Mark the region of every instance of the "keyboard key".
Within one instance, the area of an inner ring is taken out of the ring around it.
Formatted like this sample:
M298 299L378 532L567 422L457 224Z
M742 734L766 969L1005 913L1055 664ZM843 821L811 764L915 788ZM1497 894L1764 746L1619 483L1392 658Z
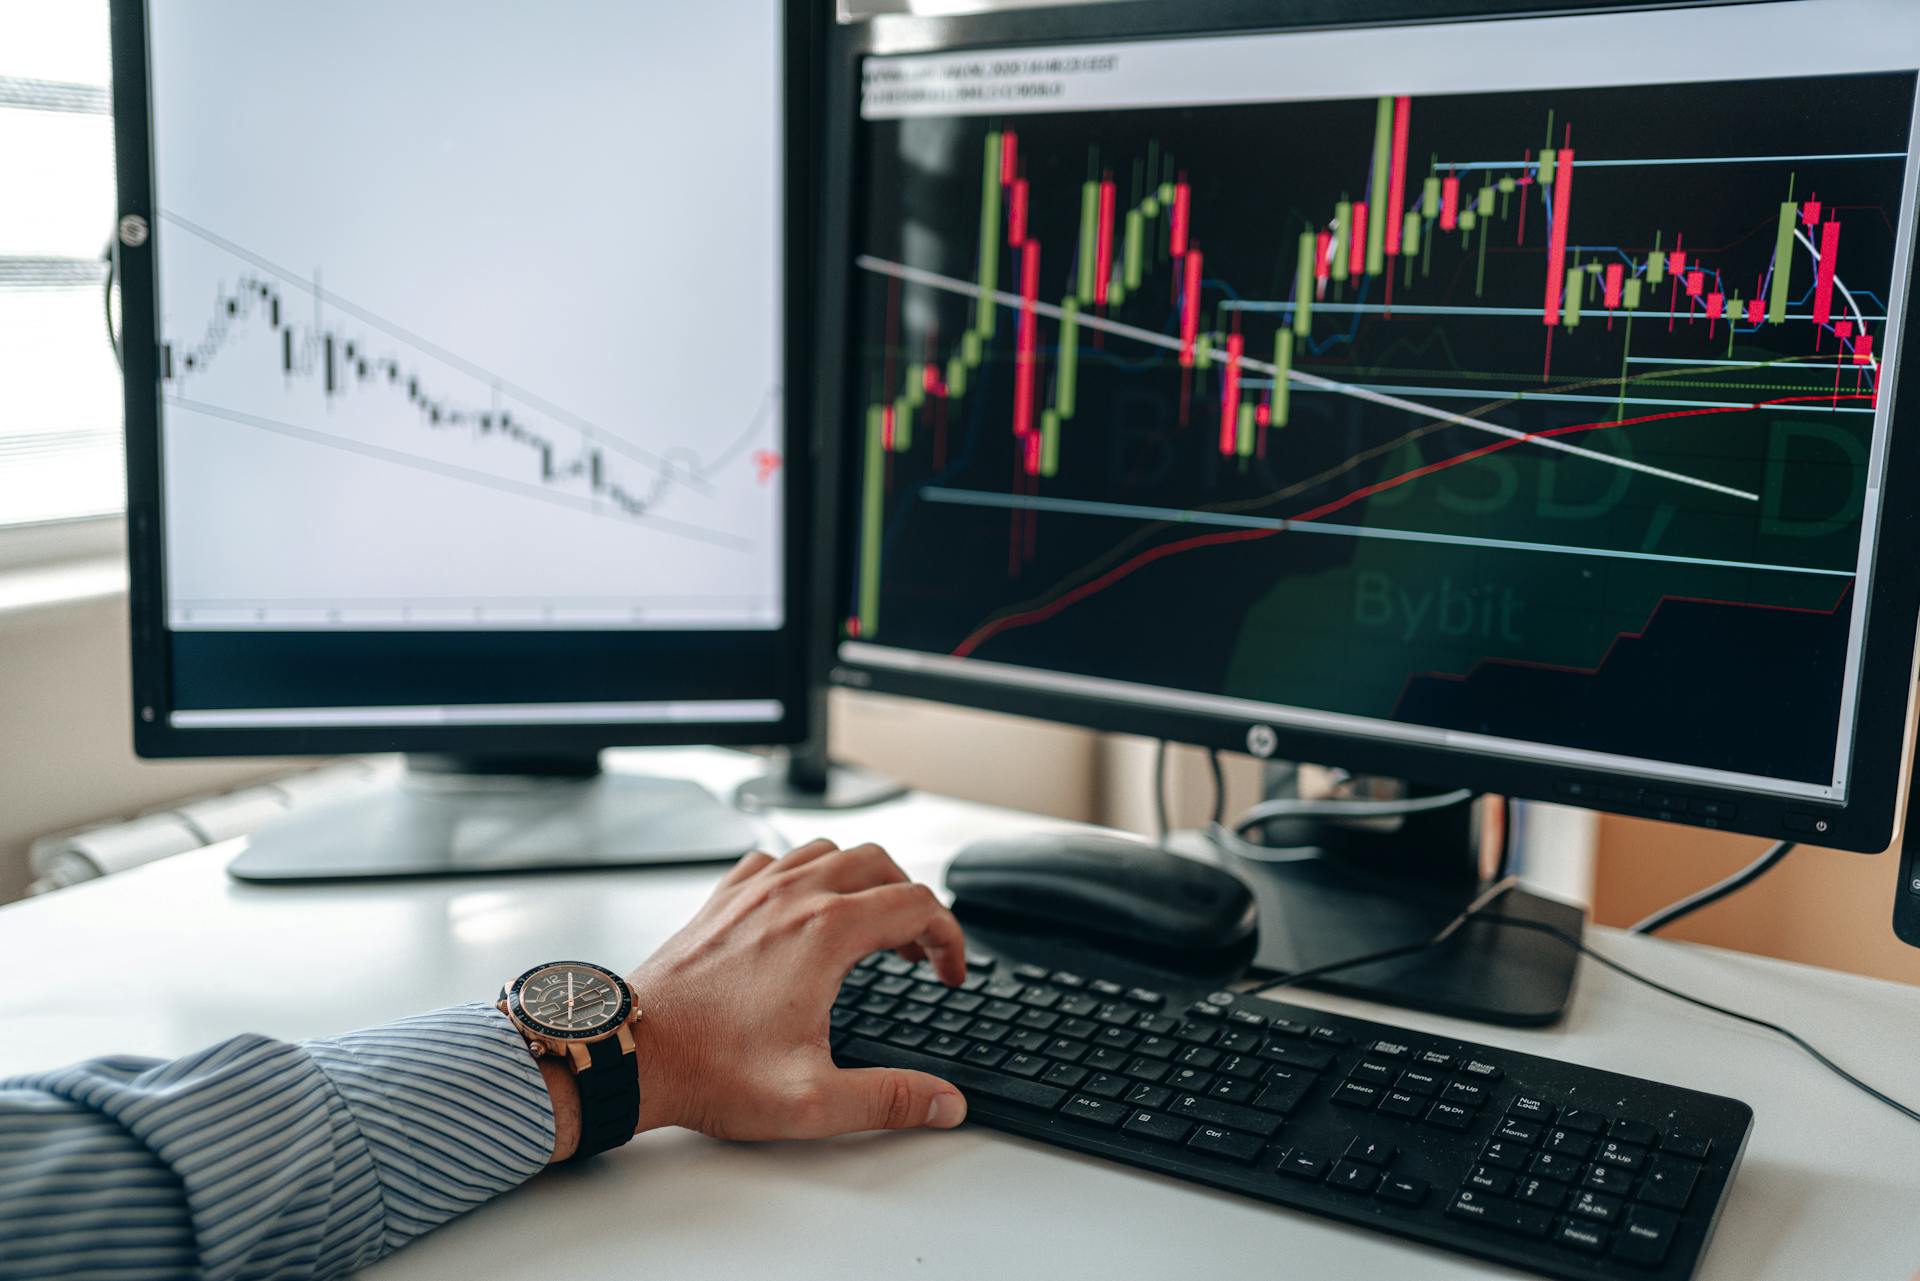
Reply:
M1593 1160L1598 1164L1609 1166L1629 1173L1638 1171L1646 1166L1648 1153L1644 1148L1609 1140L1602 1143L1593 1154Z
M1261 1076L1268 1066L1266 1061L1249 1055L1229 1055L1216 1066L1216 1070L1220 1075L1250 1081Z
M1589 1135L1597 1135L1604 1130L1608 1119L1604 1114L1587 1109L1566 1109L1558 1119L1559 1128L1576 1131Z
M890 1013L897 1003L896 998L870 993L858 1001L855 1008L864 1013L880 1016Z
M1203 1020L1189 1018L1179 1024L1174 1033L1175 1037L1184 1042L1203 1045L1211 1044L1217 1034L1221 1034L1221 1030Z
M996 1044L1004 1039L1012 1029L1009 1024L990 1019L976 1018L965 1029L968 1035L980 1041Z
M1378 1198L1409 1206L1417 1206L1423 1202L1429 1188L1425 1181L1405 1175L1388 1173L1374 1193Z
M1308 1038L1316 1044L1333 1047L1345 1047L1352 1044L1352 1037L1332 1027L1322 1026L1313 1026Z
M1579 1177L1583 1163L1573 1158L1555 1153L1540 1153L1533 1156L1527 1164L1529 1172L1538 1176L1570 1183Z
M1063 996L1054 1009L1065 1017L1083 1019L1093 1014L1100 1007L1100 1000L1084 992L1070 992Z
M1246 1055L1257 1054L1264 1041L1259 1031L1241 1027L1230 1027L1221 1031L1211 1042L1223 1051L1231 1054Z
M1010 1000L1018 995L1027 986L1018 980L1002 978L991 981L981 990L988 998L996 1000Z
M1254 1098L1258 1087L1251 1081L1222 1078L1216 1081L1207 1091L1209 1096L1233 1103L1251 1103Z
M1633 1176L1626 1171L1613 1167L1595 1164L1589 1167L1580 1181L1580 1187L1608 1193L1623 1195L1632 1186Z
M910 974L913 968L913 964L895 955L888 954L878 961L877 968L884 974L888 976L901 976Z
M1228 1129L1255 1134L1264 1139L1270 1138L1281 1128L1281 1118L1264 1111L1224 1102L1189 1093L1176 1097L1169 1110L1178 1115L1200 1122L1210 1123Z
M1143 1005L1151 1007L1159 1007L1164 1005L1166 999L1160 992L1140 987L1134 987L1127 990L1126 995L1128 999Z
M1330 1101L1336 1105L1362 1109L1370 1109L1377 1105L1384 1092L1381 1088L1350 1080L1342 1083L1334 1090Z
M1061 994L1059 990L1047 985L1033 985L1027 987L1014 999L1020 1003L1033 1008L1042 1009L1050 1009L1060 1000Z
M1701 1168L1692 1161L1669 1155L1660 1155L1652 1158L1647 1165L1645 1177L1637 1194L1637 1199L1648 1204L1670 1210L1681 1210L1685 1208Z
M1177 1057L1177 1062L1184 1066L1205 1070L1213 1068L1220 1060L1222 1056L1218 1050L1201 1046L1191 1045L1184 1048Z
M1389 1165L1397 1151L1392 1144L1376 1139L1356 1136L1349 1144L1344 1154L1346 1158L1380 1166Z
M1001 1044L1011 1050L1027 1052L1037 1052L1047 1044L1049 1037L1047 1033L1035 1029L1019 1028L1008 1034Z
M857 968L845 977L842 982L842 989L864 989L879 977L876 971L866 968Z
M1023 1008L1010 1001L998 999L986 1001L978 1011L979 1016L986 1019L1003 1022L1009 1022L1018 1017Z
M1317 1182L1325 1172L1327 1164L1324 1158L1298 1149L1291 1149L1277 1167L1277 1173L1290 1177Z
M1109 1100L1118 1099L1132 1084L1127 1078L1110 1072L1097 1072L1081 1085L1081 1093Z
M1262 1029L1266 1027L1267 1023L1265 1016L1243 1009L1235 1009L1228 1012L1228 1017L1230 1021L1249 1029Z
M1426 1116L1427 1123L1443 1128L1458 1131L1467 1129L1472 1123L1474 1116L1472 1111L1457 1104L1441 1102L1434 1104Z
M936 1005L945 1000L949 993L949 989L937 983L923 983L914 985L906 994L909 1000L923 1004Z
M1066 1017L1054 1029L1057 1036L1090 1042L1097 1034L1100 1026L1089 1019L1076 1017Z
M1609 1138L1625 1143L1645 1147L1651 1147L1657 1140L1658 1132L1654 1126L1644 1122L1623 1118L1616 1118L1610 1123L1607 1133Z
M1521 1145L1532 1146L1539 1144L1545 1128L1536 1122L1522 1120L1509 1116L1496 1127L1495 1137L1508 1140Z
M1224 1012L1216 1006L1203 1001L1190 1004L1185 1012L1188 1018L1218 1022L1223 1022L1225 1017ZM1227 1000L1233 999L1229 995Z
M1204 1125L1197 1127L1188 1144L1189 1148L1243 1164L1249 1164L1257 1158L1264 1145L1259 1136L1236 1132L1215 1126Z
M1556 1128L1546 1134L1543 1144L1544 1150L1564 1154L1576 1158L1586 1158L1593 1150L1593 1140L1585 1135L1560 1128Z
M1385 1092L1378 1107L1379 1112L1407 1118L1418 1118L1425 1110L1427 1103L1425 1099L1398 1089L1393 1089Z
M926 1028L910 1025L902 1025L889 1032L885 1038L889 1043L908 1048L916 1048L935 1034Z
M1581 1253L1596 1255L1602 1254L1607 1246L1609 1235L1605 1230L1570 1220L1561 1222L1550 1239L1556 1245Z
M861 1017L857 1012L849 1008L834 1007L830 1012L829 1021L830 1028L837 1031L844 1028Z
M1085 1065L1098 1071L1109 1072L1117 1072L1128 1062L1128 1055L1123 1051L1097 1046L1081 1060Z
M1133 1048L1134 1054L1158 1060L1171 1060L1182 1047L1182 1043L1164 1035L1147 1035L1140 1038Z
M1533 1096L1518 1095L1509 1103L1508 1114L1523 1119L1536 1120L1545 1123L1553 1121L1553 1107L1544 1100Z
M889 1046L871 1040L853 1039L843 1047L843 1054L851 1060L874 1065L899 1067L928 1072L944 1078L970 1096L979 1096L1039 1109L1053 1110L1067 1097L1067 1091L1046 1084L1007 1077L998 1073L978 1070L962 1062L951 1062L929 1056L924 1052Z
M1056 1063L1039 1078L1045 1083L1070 1089L1074 1089L1082 1085L1089 1075L1088 1070L1070 1063Z
M976 993L960 992L952 995L943 1003L942 1012L950 1011L965 1014L973 1013L979 1010L985 1002L984 998Z
M983 952L969 949L965 955L965 962L968 969L973 970L992 970L996 963L993 957Z
M905 1005L896 1009L892 1017L897 1022L915 1025L926 1024L936 1012L934 1007L922 1004L916 1005Z
M903 974L889 974L876 980L868 990L877 994L896 997L904 994L914 987L914 982Z
M1140 1015L1133 1024L1138 1030L1162 1037L1170 1035L1179 1024L1179 1020L1162 1013L1149 1013Z
M1048 981L1060 988L1075 989L1083 988L1087 981L1080 975L1066 971L1056 971L1048 976Z
M1334 1063L1335 1055L1329 1051L1301 1044L1269 1040L1261 1051L1262 1057L1272 1061L1313 1071L1324 1071Z
M1017 1020L1018 1025L1042 1031L1050 1031L1059 1023L1059 1016L1051 1011L1039 1009L1024 1010Z
M1305 1082L1294 1084L1268 1084L1253 1098L1252 1105L1258 1109L1285 1116L1295 1110L1310 1088L1311 1079Z
M1311 1029L1307 1024L1280 1017L1273 1017L1268 1020L1268 1030L1275 1033L1289 1037L1304 1038L1308 1036Z
M1136 1006L1121 1002L1108 1001L1099 1005L1091 1015L1096 1021L1115 1027L1129 1027L1142 1011Z
M1478 1108L1486 1101L1489 1093L1486 1087L1477 1083L1459 1080L1454 1080L1446 1085L1441 1095L1443 1100L1460 1104L1470 1108Z
M1049 1065L1047 1060L1037 1055L1028 1053L1015 1053L1008 1057L1000 1066L1000 1070L1010 1075L1030 1079L1040 1076Z
M1040 982L1046 980L1048 976L1048 972L1045 968L1030 964L1018 964L1011 967L1011 972L1014 976L1029 982Z
M1387 1060L1401 1061L1408 1060L1412 1053L1411 1047L1405 1043L1386 1040L1378 1040L1370 1043L1365 1052L1372 1057Z
M1661 1138L1660 1147L1667 1153L1699 1160L1703 1160L1710 1154L1711 1140L1695 1131L1682 1127L1667 1129Z
M1512 1173L1496 1168L1482 1165L1474 1167L1463 1181L1463 1186L1496 1197L1507 1197L1513 1192L1516 1180Z
M1565 1204L1571 1192L1567 1185L1556 1181L1528 1176L1517 1178L1513 1195L1514 1199L1522 1203L1550 1210L1558 1209Z
M1645 1268L1658 1268L1663 1264L1669 1252L1679 1221L1676 1217L1658 1210L1636 1205L1628 1210L1621 1228L1614 1234L1612 1258Z
M1566 1211L1570 1216L1607 1225L1617 1222L1624 1203L1618 1198L1594 1191L1580 1191L1575 1193Z
M985 1068L994 1068L1007 1058L1007 1051L990 1044L976 1043L961 1056L962 1061L974 1066Z
M1201 1092L1211 1087L1215 1080L1214 1075L1194 1068L1178 1068L1165 1078L1165 1082L1178 1090L1190 1092Z
M1095 1043L1102 1047L1123 1050L1130 1050L1138 1039L1138 1034L1123 1027L1110 1025L1102 1028L1095 1038Z
M1329 1185L1341 1190L1362 1194L1371 1194L1377 1186L1383 1174L1378 1168L1360 1162L1341 1160L1335 1164L1328 1178Z
M1547 1212L1469 1190L1457 1192L1446 1212L1449 1216L1515 1235L1544 1238L1552 1227L1553 1217Z
M1368 1060L1364 1060L1354 1065L1351 1071L1352 1079L1379 1085L1392 1085L1397 1071L1387 1063Z
M1397 1087L1406 1092L1428 1096L1438 1093L1442 1083L1440 1077L1432 1071L1420 1068L1409 1068L1401 1072L1396 1081Z
M1060 1110L1060 1115L1106 1127L1118 1126L1130 1110L1115 1100L1094 1097L1083 1093L1074 1095Z
M1130 1060L1123 1070L1127 1075L1146 1081L1156 1083L1162 1081L1169 1073L1169 1065L1161 1061L1139 1057Z
M1525 1167L1531 1154L1528 1149L1509 1140L1496 1138L1488 1143L1482 1151L1481 1162L1506 1169L1519 1170ZM1573 1178L1571 1171L1567 1177Z
M1043 1052L1050 1058L1067 1063L1078 1063L1086 1054L1090 1047L1086 1042L1062 1036L1055 1036L1043 1047Z
M1094 979L1088 984L1091 990L1104 996L1113 997L1119 996L1124 992L1124 988L1120 985L1104 979Z
M1192 1123L1159 1111L1136 1110L1121 1126L1123 1132L1157 1142L1172 1144L1183 1144L1194 1129Z
M1164 1108L1173 1096L1173 1091L1163 1086L1142 1083L1132 1087L1123 1097L1123 1101L1141 1108L1154 1109Z
M943 1034L932 1037L923 1047L926 1052L946 1058L957 1058L969 1048L971 1043L964 1037L950 1034Z
M1468 1077L1489 1085L1496 1083L1504 1077L1503 1069L1494 1064L1486 1061L1469 1058L1462 1066L1460 1070Z
M1413 1060L1417 1065L1440 1071L1446 1071L1452 1068L1455 1060L1453 1055L1430 1049L1417 1052Z

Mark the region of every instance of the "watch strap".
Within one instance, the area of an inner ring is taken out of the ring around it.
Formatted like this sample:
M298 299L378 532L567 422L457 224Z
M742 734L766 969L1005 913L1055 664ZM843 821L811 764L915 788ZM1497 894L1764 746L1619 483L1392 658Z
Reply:
M638 1125L640 1100L636 1055L621 1048L620 1038L611 1036L585 1046L591 1063L574 1073L578 1094L581 1120L579 1144L570 1160L578 1161L622 1145L633 1138Z

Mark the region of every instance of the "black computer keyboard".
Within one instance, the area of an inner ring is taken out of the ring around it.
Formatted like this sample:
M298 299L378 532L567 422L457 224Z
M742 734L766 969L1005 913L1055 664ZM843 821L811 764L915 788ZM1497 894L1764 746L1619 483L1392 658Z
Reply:
M1528 1055L1229 993L1185 994L970 954L965 986L946 988L929 968L888 955L870 956L848 975L830 1019L836 1059L847 1066L906 1066L943 1076L967 1093L970 1119L1012 1132L1569 1281L1692 1277L1710 1237L1750 1130L1752 1109L1737 1100Z

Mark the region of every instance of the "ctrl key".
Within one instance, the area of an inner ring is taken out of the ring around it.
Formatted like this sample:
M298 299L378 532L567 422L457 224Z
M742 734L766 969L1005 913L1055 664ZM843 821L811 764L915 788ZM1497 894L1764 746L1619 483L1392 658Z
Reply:
M1446 1211L1449 1216L1479 1224L1497 1230L1523 1236L1545 1237L1552 1225L1552 1217L1549 1213L1469 1190L1457 1192Z

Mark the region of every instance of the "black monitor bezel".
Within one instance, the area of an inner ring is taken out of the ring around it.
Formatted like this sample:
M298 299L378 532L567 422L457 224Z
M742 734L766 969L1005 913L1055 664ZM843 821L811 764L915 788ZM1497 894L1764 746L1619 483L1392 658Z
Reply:
M1775 795L1272 724L1275 755L1375 773L1869 853L1886 850L1899 827L1909 741L1908 717L1915 676L1915 631L1920 612L1920 559L1899 554L1920 532L1920 408L1902 408L1899 391L1915 378L1904 362L1888 397L1896 420L1885 470L1879 556L1868 606L1849 800L1843 804L1795 800ZM822 181L817 410L828 452L821 466L824 502L820 537L835 548L832 605L851 591L857 513L836 498L846 481L851 369L841 357L847 337L857 155L860 63L865 56L1040 44L1392 25L1444 20L1502 20L1624 10L1651 10L1772 2L1780 0L1306 0L1283 9L1261 0L1135 0L1116 3L946 17L885 16L839 27L831 34L823 82ZM995 680L904 671L842 658L837 647L830 677L838 685L1245 752L1252 720L1007 684ZM1920 288L1920 252L1912 255L1905 323L1914 325ZM1696 809L1702 802L1732 807L1731 817L1713 817ZM1607 799L1601 787L1637 791L1634 800ZM1655 802L1679 799L1688 811Z
M809 0L781 0L783 94L782 380L785 427L783 578L787 616L777 633L776 689L752 693L779 699L784 713L778 721L419 727L180 729L172 726L171 631L167 626L160 432L158 322L149 73L147 0L110 0L119 217L144 220L145 237L116 239L124 380L134 748L141 757L312 755L383 751L431 752L470 757L576 755L612 746L706 744L745 746L802 743L816 727L822 656L814 639L822 626L815 580L813 478L817 449L808 413L815 402L811 337L815 198L816 82L827 22Z

